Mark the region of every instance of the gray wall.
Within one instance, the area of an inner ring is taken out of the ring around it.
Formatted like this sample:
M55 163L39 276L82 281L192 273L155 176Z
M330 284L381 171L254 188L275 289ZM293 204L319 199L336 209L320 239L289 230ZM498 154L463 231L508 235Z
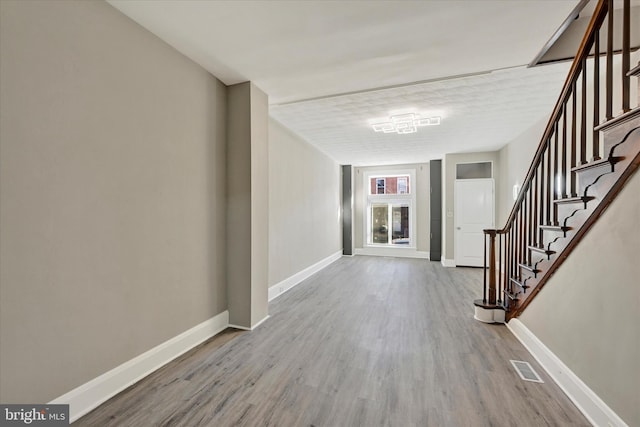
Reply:
M3 1L0 10L0 230L0 400L4 402L46 402L225 310L225 87L212 76L104 2L86 1Z
M497 188L500 181L500 165L498 152L480 152L474 153L446 154L443 160L443 183L444 187L443 198L443 257L448 260L454 260L454 249L455 239L454 234L455 212L454 210L455 202L454 196L456 164L461 163L484 162L493 162L493 177ZM500 205L501 201L499 192L496 192L496 207Z
M636 172L627 185L577 247L519 318L534 334L630 426L640 426L640 410L638 388L640 381L640 335L638 328L640 321L640 285L640 264L637 259L640 251L640 173Z
M442 183L442 160L433 160L429 162L430 170L430 193L429 197L430 207L430 239L429 258L433 261L441 261L442 257L442 192L443 188Z
M513 195L513 187L516 183L521 186L543 135L544 130L549 118L545 118L540 120L516 138L503 147L499 152L500 175L501 179L496 182L496 190L499 196L499 203L496 212L496 226L500 228L504 226L514 204Z
M341 165L342 195L342 237L343 255L354 255L353 211L354 205L354 201L353 192L354 188L353 175L353 165Z
M364 242L363 230L364 210L366 207L365 198L367 190L364 186L364 174L370 172L403 169L416 169L416 182L414 188L416 192L416 219L417 251L429 251L430 231L429 190L429 164L425 163L423 164L415 164L393 165L366 167L358 167L354 168L354 226L355 228L354 233L355 237L354 244L355 248L363 248Z
M296 273L341 250L342 246L340 208L341 198L340 194L341 178L340 166L331 159L271 118L269 122L269 157L270 161L269 178L269 287L274 285Z

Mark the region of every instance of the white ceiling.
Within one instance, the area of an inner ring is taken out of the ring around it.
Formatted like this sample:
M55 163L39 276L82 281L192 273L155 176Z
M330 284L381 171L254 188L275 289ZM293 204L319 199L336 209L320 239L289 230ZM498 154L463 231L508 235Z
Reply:
M578 0L356 1L275 1L107 0L115 7L202 66L228 85L250 80L269 95L272 116L339 162L360 165L416 162L440 157L446 152L480 151L499 148L550 112L568 68L566 64L527 69L523 65L529 63L574 7ZM366 126L368 121L408 107L425 112L442 111L443 125L421 129L415 135L377 134Z

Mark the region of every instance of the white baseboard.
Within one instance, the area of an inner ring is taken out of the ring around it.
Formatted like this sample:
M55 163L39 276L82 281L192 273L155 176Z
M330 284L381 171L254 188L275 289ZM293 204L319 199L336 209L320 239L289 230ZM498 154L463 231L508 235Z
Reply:
M229 324L228 327L237 329L242 330L250 331L254 330L267 320L268 320L270 316L268 315L261 320L251 327L240 326L240 325Z
M314 274L342 257L342 250L340 250L299 272L272 286L268 290L268 300L271 301L276 298Z
M70 422L73 422L97 407L115 395L194 347L227 328L229 317L228 310L217 315L176 336L82 385L53 400L49 404L70 404Z
M378 256L390 257L407 258L429 259L429 252L425 251L419 251L412 248L396 247L392 248L376 247L369 247L365 248L355 248L355 255Z
M441 260L441 264L445 267L456 267L456 265L455 260L442 258Z
M626 423L604 402L574 373L518 319L512 319L507 324L508 328L533 356L576 406L594 426L611 427L628 427Z

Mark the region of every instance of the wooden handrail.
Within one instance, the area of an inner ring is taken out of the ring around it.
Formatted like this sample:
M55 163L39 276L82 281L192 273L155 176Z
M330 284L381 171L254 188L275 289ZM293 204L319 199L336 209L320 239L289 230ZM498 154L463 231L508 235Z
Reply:
M561 94L556 104L543 134L542 138L526 176L523 182L527 183L531 181L535 170L539 164L540 160L548 145L548 141L552 134L554 129L555 123L562 115L563 107L573 92L572 88L576 83L582 71L582 62L587 58L595 40L595 32L600 29L604 20L607 15L608 5L606 0L600 0L594 11L593 15L590 22L564 84ZM507 232L510 225L514 220L518 207L522 202L525 196L525 185L524 183L507 220L505 227L499 230L498 233L502 234Z
M565 237L568 229L563 221L573 215L560 217L558 205L576 203L586 205L593 198L587 194L589 186L577 181L578 172L594 166L590 162L598 163L601 154L608 157L598 164L614 163L609 152L601 151L601 101L605 104L604 118L606 123L617 121L628 115L635 115L637 110L631 111L629 98L630 86L629 43L630 35L630 0L624 0L622 22L622 74L619 82L613 78L613 57L614 19L613 0L599 0L590 21L526 175L519 193L503 229L485 229L485 272L482 305L499 306L510 311L513 306L520 313L519 295L525 298L539 290L538 285L545 282L559 264L555 263L548 268L540 267L540 255L549 260L556 252L549 247L557 238L551 242L545 241L545 230L564 233ZM621 86L622 116L613 119L614 82L617 90ZM607 24L605 52L601 52L601 31L606 20ZM593 75L587 65L593 47ZM601 77L600 64L602 60L606 61L606 69ZM606 84L599 84L602 76ZM593 138L590 145L586 138ZM504 291L504 299L499 296Z

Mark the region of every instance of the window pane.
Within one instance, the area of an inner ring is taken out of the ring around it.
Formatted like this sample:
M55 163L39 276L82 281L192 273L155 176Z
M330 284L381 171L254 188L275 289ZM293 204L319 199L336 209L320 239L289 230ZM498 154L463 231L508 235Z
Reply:
M373 204L372 209L371 224L372 230L371 228L372 243L382 243L384 244L388 243L388 204Z
M394 176L376 177L370 179L370 194L409 194L410 190L409 175L402 175L400 176Z
M394 205L392 208L392 244L410 244L409 216L409 207L406 205Z
M397 193L400 194L407 194L408 192L408 178L406 177L398 177L397 184Z
M456 164L456 179L471 179L492 178L492 166L491 162L478 162L478 163Z

